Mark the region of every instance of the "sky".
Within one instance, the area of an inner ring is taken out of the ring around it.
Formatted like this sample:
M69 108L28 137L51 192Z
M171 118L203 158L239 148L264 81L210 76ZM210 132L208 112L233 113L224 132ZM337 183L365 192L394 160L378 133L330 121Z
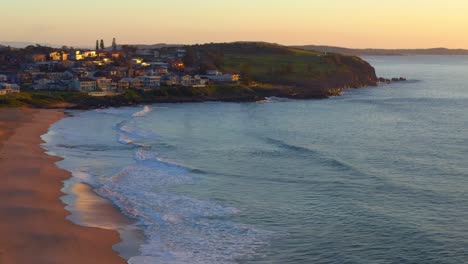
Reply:
M0 41L23 41L74 46L94 46L96 39L104 39L108 46L114 36L119 44L153 44L157 43L188 44L214 42L249 41L264 41L290 45L302 45L309 44L341 46L355 48L423 48L440 47L468 49L468 0L270 0L130 0L82 0L78 1L62 0L3 0L0 18Z

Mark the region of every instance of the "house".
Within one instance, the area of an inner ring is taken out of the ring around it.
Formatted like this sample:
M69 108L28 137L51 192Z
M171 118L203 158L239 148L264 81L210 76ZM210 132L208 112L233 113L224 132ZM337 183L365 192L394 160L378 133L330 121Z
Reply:
M50 60L57 61L64 61L68 60L68 55L67 53L62 51L62 52L55 51L55 52L50 53L49 56Z
M36 81L35 81L33 85L33 89L38 90L61 90L63 91L70 90L72 85L72 80L60 80L44 79L40 79Z
M167 67L157 66L159 67L155 67L154 70L154 72L158 75L164 75L169 73L167 72L169 72Z
M136 51L136 55L143 56L154 56L154 52L152 50L148 49L140 49Z
M206 71L206 75L222 75L222 72L219 71L215 69L214 70L212 69L213 70L208 70Z
M161 84L165 86L171 86L178 85L180 84L178 75L173 74L165 74L161 79Z
M70 59L76 61L80 61L84 59L84 57L82 53L80 52L82 51L77 50L69 56Z
M184 71L185 67L185 64L181 61L173 61L170 63L170 67L172 70L181 71L181 72Z
M145 61L141 58L133 58L132 61L133 64L138 65L143 63Z
M110 57L114 59L118 59L122 57L123 55L123 53L121 52L112 52L110 55Z
M132 88L140 89L143 88L143 82L140 78L142 77L137 77L135 78L122 78L118 83L118 88L119 90L123 90L127 89Z
M92 78L96 80L96 84L98 90L99 89L103 91L108 91L112 90L112 79L103 77L100 77L96 78Z
M180 84L183 86L188 87L193 85L192 78L193 77L189 75L185 75L180 77Z
M76 75L81 78L84 78L89 76L89 73L86 68L80 67L76 68L72 68L72 72Z
M47 59L47 55L45 54L29 54L27 55L26 56L26 60L29 62L34 62L32 63L41 62L45 62Z
M161 82L161 77L159 76L142 76L138 77L142 83L143 87L146 88L153 89L159 87Z
M90 51L85 51L82 53L84 58L94 58L98 56L98 53L97 52L93 50L88 50Z
M118 81L118 90L121 91L126 90L132 87L133 81L134 83L134 78L123 78Z
M74 79L71 84L72 89L78 91L86 91L84 92L95 91L97 88L97 83L95 80L88 78L83 78L79 79Z
M3 95L13 93L18 93L20 92L20 88L19 86L15 84L5 83L0 83L0 95Z
M218 83L239 83L240 79L240 75L236 74L224 74L221 72L217 70L208 70L206 75L202 75L202 77L204 77L208 79L213 82Z
M71 72L67 71L63 72L50 72L46 73L47 78L54 80L70 79L73 78L73 74Z
M209 80L208 78L197 75L196 74L193 78L192 83L192 87L206 87L209 82Z
M34 90L48 90L49 88L49 84L54 82L54 80L43 78L41 79L35 80L32 87L33 87Z

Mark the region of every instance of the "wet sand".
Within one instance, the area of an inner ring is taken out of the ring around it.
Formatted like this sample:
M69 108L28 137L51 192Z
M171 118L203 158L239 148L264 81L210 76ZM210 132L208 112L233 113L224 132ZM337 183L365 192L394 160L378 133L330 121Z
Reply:
M13 264L31 263L42 264L67 263L71 264L78 263L127 263L111 248L120 241L118 233L114 230L78 226L67 219L70 214L61 200L63 181L71 177L69 173L58 168L55 164L59 159L45 154L41 146L41 135L47 132L49 126L63 117L63 112L59 110L36 110L15 108L17 109L0 109L0 264ZM99 217L118 218L123 218L109 203L98 205ZM81 191L91 193L90 189L82 188L76 192ZM84 196L90 201L90 196ZM95 206L96 202L89 205ZM81 205L86 206L86 202Z

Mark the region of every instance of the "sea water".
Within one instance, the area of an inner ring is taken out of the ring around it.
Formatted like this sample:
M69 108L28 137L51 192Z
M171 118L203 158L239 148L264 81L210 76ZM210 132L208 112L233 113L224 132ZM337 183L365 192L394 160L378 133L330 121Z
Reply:
M202 103L170 104L71 112L72 116L53 125L47 135L45 147L52 153L65 158L57 165L72 172L75 180L90 184L98 194L110 200L126 215L134 219L146 237L139 254L129 259L130 263L344 263L468 263L468 57L409 56L405 57L366 57L381 77L407 77L410 81L348 91L341 96L323 100L293 100L273 98L258 103Z

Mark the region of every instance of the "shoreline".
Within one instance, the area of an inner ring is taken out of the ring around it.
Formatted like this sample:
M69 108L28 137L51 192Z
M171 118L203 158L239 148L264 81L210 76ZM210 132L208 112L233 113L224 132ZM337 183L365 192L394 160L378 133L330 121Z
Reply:
M63 200L64 194L63 190L64 182L72 177L70 173L57 167L55 163L62 159L48 155L41 146L43 142L41 136L48 132L49 126L65 116L62 110L53 110L18 108L5 108L0 110L0 214L3 218L0 222L0 264L43 263L127 263L116 251L121 241L118 232L112 228L108 229L82 226L75 224L70 220L74 214L66 210ZM99 217L105 217L109 220L120 217L120 221L129 221L111 203L98 196L91 189L80 185L73 192L82 199L77 205L92 212L99 212Z

